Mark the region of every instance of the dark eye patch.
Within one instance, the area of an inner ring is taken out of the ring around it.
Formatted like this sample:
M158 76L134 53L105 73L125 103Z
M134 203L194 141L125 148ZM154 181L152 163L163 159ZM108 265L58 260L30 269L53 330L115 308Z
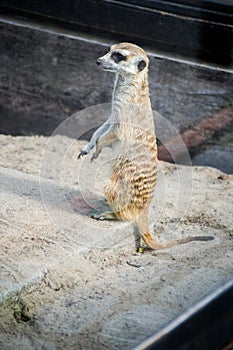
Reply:
M121 61L126 60L126 56L123 55L119 52L114 52L111 54L111 58L115 61L113 62L118 63Z

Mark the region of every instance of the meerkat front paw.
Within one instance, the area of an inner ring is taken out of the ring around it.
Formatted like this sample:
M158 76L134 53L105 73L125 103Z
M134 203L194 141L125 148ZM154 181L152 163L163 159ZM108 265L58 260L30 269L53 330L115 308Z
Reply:
M92 162L96 159L97 159L100 153L100 151L95 151L92 156L91 158L91 162Z
M84 156L88 154L88 152L84 150L82 150L79 154L77 158L80 159Z

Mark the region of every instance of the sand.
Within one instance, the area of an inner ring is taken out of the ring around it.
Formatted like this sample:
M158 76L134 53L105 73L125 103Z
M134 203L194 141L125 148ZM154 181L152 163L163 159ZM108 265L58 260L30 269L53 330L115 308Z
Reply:
M150 212L150 225L152 233L161 241L185 237L191 235L211 235L215 240L207 242L194 242L161 251L145 250L142 255L135 252L132 224L117 222L98 222L90 217L93 212L107 208L102 192L113 153L112 148L106 148L95 162L90 163L90 155L78 162L77 155L85 142L58 135L51 137L16 137L0 135L1 154L0 161L1 210L0 215L1 255L1 279L0 298L1 306L0 349L44 350L63 349L131 349L201 298L233 276L232 177L213 168L184 166L160 162L157 188Z

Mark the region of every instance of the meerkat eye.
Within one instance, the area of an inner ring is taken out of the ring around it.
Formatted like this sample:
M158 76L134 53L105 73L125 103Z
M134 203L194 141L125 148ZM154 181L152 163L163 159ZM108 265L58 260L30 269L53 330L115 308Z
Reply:
M146 67L146 62L144 60L140 60L138 63L138 70L141 71Z
M138 62L138 70L141 72L146 66L146 62L143 60L142 60Z
M126 60L126 56L123 55L119 52L113 52L111 56L111 58L116 62L114 63L119 63L121 61Z

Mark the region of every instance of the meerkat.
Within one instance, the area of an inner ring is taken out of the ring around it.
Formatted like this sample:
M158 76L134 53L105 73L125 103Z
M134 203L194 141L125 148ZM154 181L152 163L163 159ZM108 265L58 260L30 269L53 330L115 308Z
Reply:
M112 220L133 221L138 230L138 235L135 240L137 250L141 252L141 237L146 245L155 250L163 249L192 241L204 241L212 239L212 237L206 236L197 236L171 241L164 243L156 242L149 230L149 207L155 192L157 169L157 147L153 114L149 95L148 78L148 72L149 60L144 50L138 46L130 43L121 43L112 46L109 52L102 57L98 58L96 62L99 67L106 71L112 72L116 74L116 78L112 98L112 109L111 114L107 121L98 129L94 133L90 141L80 153L78 159L86 155L95 147L95 151L92 156L91 161L97 158L103 147L112 143L113 141L118 140L118 150L116 158L112 161L112 172L105 187L105 196L112 211L94 215L94 219L105 220Z

